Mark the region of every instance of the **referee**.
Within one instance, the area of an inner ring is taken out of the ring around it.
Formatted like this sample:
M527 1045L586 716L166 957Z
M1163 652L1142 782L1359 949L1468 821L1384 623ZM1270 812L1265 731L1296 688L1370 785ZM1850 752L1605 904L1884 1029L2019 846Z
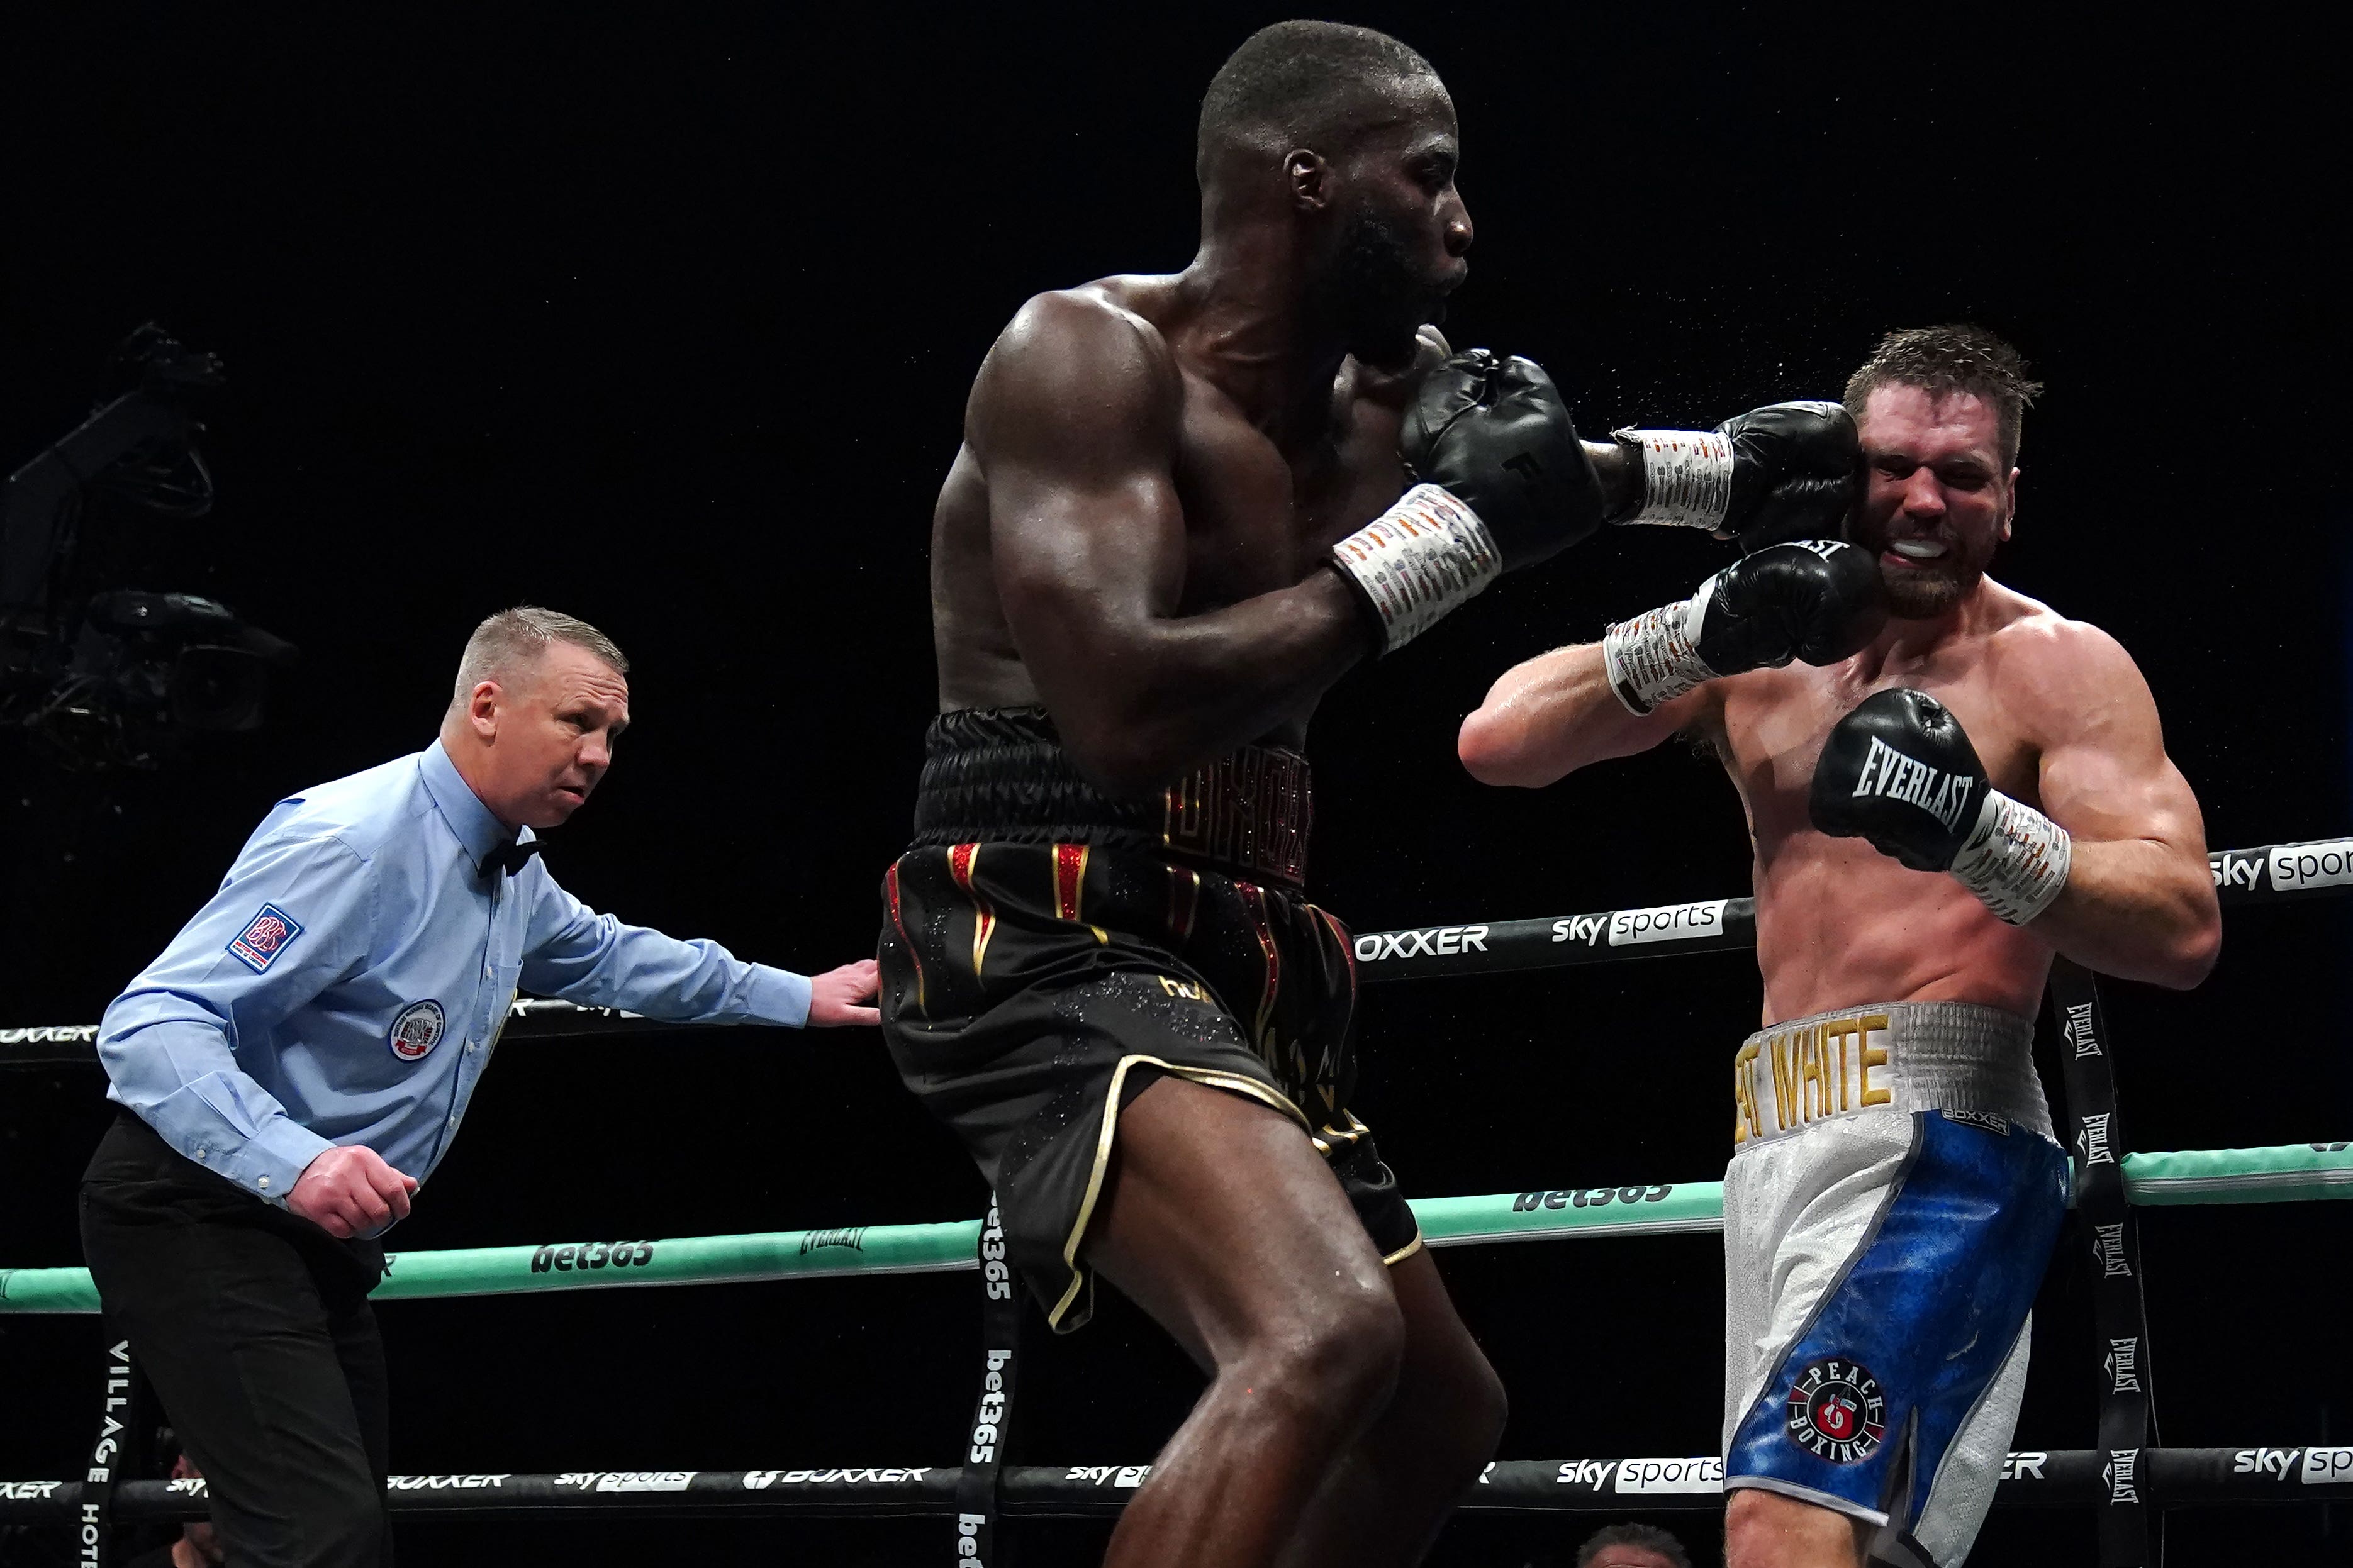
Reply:
M368 1298L385 1267L378 1241L450 1146L518 988L673 1021L873 1026L874 962L865 959L812 978L737 960L711 942L682 942L590 911L554 882L533 838L586 803L628 723L627 660L605 635L575 618L526 605L491 616L470 638L437 744L279 803L246 844L217 893L105 1012L98 1046L119 1111L86 1173L79 1198L84 1250L110 1320L129 1339L208 1488L227 1563L240 1568L388 1565L386 1374Z

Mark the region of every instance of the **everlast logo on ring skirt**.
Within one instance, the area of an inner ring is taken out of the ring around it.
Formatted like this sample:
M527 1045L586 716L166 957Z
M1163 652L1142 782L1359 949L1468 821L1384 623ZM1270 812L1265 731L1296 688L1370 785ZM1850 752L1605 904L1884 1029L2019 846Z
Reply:
M2112 1224L2096 1224L2092 1226L2094 1233L2093 1247L2094 1261L2100 1266L2103 1277L2130 1276L2132 1271L2126 1255L2124 1237L2124 1221Z
M641 1267L652 1262L656 1245L649 1241L630 1242L623 1241L612 1243L543 1245L533 1254L531 1272L565 1271Z
M2104 1468L2111 1488L2109 1500L2113 1504L2139 1501L2136 1483L2136 1472L2139 1449L2110 1449L2110 1464Z
M2110 1338L2111 1351L2103 1364L2112 1376L2112 1393L2143 1392L2137 1372L2138 1336Z
M2110 1123L2113 1113L2088 1113L2081 1119L2082 1126L2077 1142L2086 1164L2116 1163L2115 1155L2110 1145Z
M2064 1007L2062 1027L2063 1037L2072 1048L2073 1056L2078 1058L2102 1055L2093 1020L2093 1005L2088 1003L2068 1005Z

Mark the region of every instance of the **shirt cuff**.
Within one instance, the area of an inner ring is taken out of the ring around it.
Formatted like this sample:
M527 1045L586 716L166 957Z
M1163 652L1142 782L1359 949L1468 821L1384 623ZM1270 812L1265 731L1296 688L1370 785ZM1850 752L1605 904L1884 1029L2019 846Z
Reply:
M798 1028L807 1026L812 993L812 983L807 976L761 964L752 964L745 1007L749 1020Z
M335 1144L287 1117L278 1115L264 1122L242 1147L222 1158L216 1151L206 1152L210 1157L199 1156L199 1163L248 1192L281 1207L309 1163Z

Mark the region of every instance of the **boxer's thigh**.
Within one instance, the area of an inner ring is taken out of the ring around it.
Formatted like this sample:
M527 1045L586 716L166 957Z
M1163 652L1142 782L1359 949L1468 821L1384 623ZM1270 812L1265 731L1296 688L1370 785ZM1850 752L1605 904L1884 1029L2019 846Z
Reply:
M84 1188L82 1226L86 1254L111 1324L126 1337L193 1460L206 1477L216 1521L235 1561L261 1568L377 1563L385 1517L376 1461L365 1438L338 1327L302 1248L268 1226L204 1220L162 1223L92 1184Z
M1894 1112L1825 1122L1789 1136L1743 1146L1729 1163L1724 1185L1724 1234L1726 1310L1724 1443L1727 1453L1774 1368L1866 1243L1911 1154L1914 1124L1909 1117Z
M1305 1325L1319 1338L1360 1326L1395 1341L1401 1331L1383 1260L1333 1172L1295 1121L1253 1099L1171 1075L1155 1083L1121 1114L1110 1172L1084 1245L1086 1260L1169 1331L1205 1368L1228 1364L1268 1340Z

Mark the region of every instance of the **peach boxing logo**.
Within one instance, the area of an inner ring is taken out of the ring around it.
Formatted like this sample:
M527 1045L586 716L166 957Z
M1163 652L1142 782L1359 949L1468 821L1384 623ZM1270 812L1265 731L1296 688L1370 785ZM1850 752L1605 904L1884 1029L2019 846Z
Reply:
M446 1030L446 1016L438 1001L427 999L409 1004L394 1020L387 1036L389 1049L397 1059L412 1063L422 1059L433 1050Z
M1792 1439L1818 1458L1837 1464L1855 1463L1869 1458L1878 1448L1884 1436L1886 1413L1884 1392L1867 1369L1849 1358L1831 1357L1811 1362L1799 1374L1787 1400L1787 1431Z
M266 903L225 950L256 973L265 973L277 957L305 930L301 924L272 903Z

